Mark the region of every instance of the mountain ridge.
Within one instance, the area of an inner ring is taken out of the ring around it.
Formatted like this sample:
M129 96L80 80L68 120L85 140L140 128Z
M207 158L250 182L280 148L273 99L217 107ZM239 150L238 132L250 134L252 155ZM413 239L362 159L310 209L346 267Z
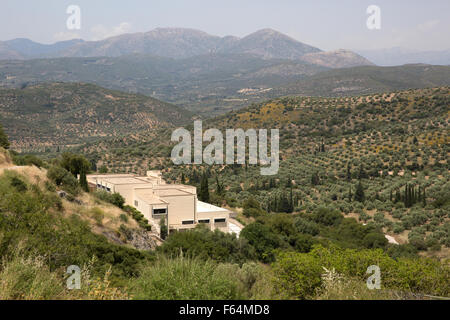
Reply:
M111 37L97 41L86 41L78 39L54 43L50 45L37 43L28 39L16 39L0 42L0 59L24 59L70 57L96 57L100 56L115 57L132 54L147 54L178 59L183 59L195 56L214 53L227 54L250 54L267 59L278 59L301 60L304 55L321 53L322 50L304 43L273 29L267 28L259 30L241 38L229 35L223 37L212 35L200 30L185 28L158 28L145 32L129 33ZM373 64L359 56L355 61L356 53L351 56L338 56L333 58L338 60L339 65L350 66L357 64ZM333 56L334 52L330 52L327 56ZM324 66L323 61L318 59L319 63Z

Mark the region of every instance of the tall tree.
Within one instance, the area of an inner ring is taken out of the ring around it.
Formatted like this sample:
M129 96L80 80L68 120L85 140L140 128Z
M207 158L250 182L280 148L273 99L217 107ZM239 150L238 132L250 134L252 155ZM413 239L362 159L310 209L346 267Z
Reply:
M80 174L80 185L82 189L86 192L89 192L89 189L87 180L86 176L86 172L84 168L82 168Z
M359 181L356 187L354 198L356 201L360 202L364 202L365 200L365 196L364 189L360 181Z
M204 173L202 176L200 188L199 197L200 200L205 202L209 202L210 200L209 189L208 178L206 174Z

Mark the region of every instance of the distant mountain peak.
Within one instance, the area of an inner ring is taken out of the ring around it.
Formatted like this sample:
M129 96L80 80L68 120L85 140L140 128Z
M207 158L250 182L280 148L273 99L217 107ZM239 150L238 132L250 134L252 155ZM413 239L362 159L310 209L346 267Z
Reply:
M98 41L92 41L74 40L58 42L51 45L37 43L27 39L17 39L5 42L0 51L0 59L17 59L63 57L115 57L133 54L141 54L179 59L189 58L213 53L228 54L244 54L256 56L265 59L281 59L310 61L317 61L319 65L328 67L364 65L371 63L363 58L347 50L342 49L317 56L308 56L304 59L305 55L322 53L320 49L301 42L276 30L269 28L261 29L242 38L231 36L218 37L197 29L174 27L159 27L146 32L123 34Z

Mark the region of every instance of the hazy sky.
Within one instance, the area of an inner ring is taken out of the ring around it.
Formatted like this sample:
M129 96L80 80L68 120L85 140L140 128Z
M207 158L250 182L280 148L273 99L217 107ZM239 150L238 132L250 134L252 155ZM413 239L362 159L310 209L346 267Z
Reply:
M198 29L218 36L233 35L241 37L263 28L273 28L305 43L327 50L342 48L351 49L369 49L386 48L399 46L413 49L428 50L450 49L450 0L369 0L245 0L104 0L0 0L0 41L21 37L29 38L35 41L47 43L74 38L82 38L86 40L97 40L122 33L143 32L159 27L184 27ZM67 30L66 23L68 16L66 10L69 5L78 5L81 9L81 30ZM366 10L369 5L378 5L381 10L381 30L369 30L366 25L367 16Z

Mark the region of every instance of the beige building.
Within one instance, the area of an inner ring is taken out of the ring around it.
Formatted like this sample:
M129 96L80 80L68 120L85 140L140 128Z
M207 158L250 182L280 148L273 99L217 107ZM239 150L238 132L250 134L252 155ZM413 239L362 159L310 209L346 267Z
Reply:
M146 177L138 176L131 174L99 174L87 175L87 181L91 188L102 189L108 192L121 194L125 200L125 204L132 206L139 210L159 232L160 229L159 222L162 217L166 217L169 233L175 230L180 231L192 228L199 224L206 224L211 230L218 229L224 232L229 232L229 221L230 211L198 200L195 187L186 185L176 184L167 184L162 178L161 171L148 171Z

